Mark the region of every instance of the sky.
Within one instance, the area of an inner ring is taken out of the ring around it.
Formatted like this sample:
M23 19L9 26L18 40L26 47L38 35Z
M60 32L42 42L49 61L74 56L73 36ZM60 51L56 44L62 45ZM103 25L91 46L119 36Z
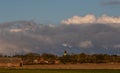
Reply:
M110 16L116 16L116 17L120 16L120 0L0 0L0 23L12 21L21 20L35 20L36 22L43 23L51 23L55 24L59 23L63 20L71 17L76 15L77 16L84 16L88 14L92 14L98 17L104 14L106 14Z

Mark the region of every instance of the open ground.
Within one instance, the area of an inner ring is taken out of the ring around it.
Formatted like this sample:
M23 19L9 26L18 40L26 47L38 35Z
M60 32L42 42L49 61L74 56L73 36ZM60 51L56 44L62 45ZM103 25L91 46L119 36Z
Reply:
M18 69L120 69L120 63L112 63L114 64L110 63L102 63L98 64L94 63L87 63L85 64L65 64L51 65L23 65L23 67L2 67L0 68L4 69L2 68L9 69L7 68L12 69L10 68L15 69L13 68Z
M120 73L120 63L116 63L114 64L66 64L52 65L23 65L23 67L11 67L13 68L9 67L4 67L6 68L1 67L0 72L1 73Z
M120 63L110 64L111 63L107 64L94 64L90 63L92 64L67 64L53 65L25 65L21 68L26 69L120 69Z

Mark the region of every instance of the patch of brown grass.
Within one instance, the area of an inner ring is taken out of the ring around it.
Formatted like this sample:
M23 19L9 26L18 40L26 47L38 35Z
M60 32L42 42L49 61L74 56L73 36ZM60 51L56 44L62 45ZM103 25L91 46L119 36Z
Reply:
M111 64L109 63L104 64L106 63L102 64L89 63L91 64L87 63L89 64L66 64L52 65L25 65L21 68L26 69L120 69L120 63Z

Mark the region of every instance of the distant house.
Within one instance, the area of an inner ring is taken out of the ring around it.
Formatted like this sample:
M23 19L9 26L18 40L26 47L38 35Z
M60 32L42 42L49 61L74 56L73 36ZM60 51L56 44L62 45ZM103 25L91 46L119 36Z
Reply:
M23 65L22 60L21 58L0 58L0 67L21 67Z
M41 64L60 64L60 60L58 59L50 60L46 60L42 57L40 57L38 61L40 65Z
M55 61L55 64L60 64L60 60L59 59L55 59L54 63Z
M48 64L49 62L50 61L46 60L42 57L41 56L38 60L40 64Z

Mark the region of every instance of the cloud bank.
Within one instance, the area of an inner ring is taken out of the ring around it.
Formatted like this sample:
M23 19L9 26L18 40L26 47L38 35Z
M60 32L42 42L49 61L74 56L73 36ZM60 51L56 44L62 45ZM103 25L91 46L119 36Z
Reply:
M59 55L63 55L65 49L66 51L67 49L68 53L82 53L82 52L91 54L95 53L114 54L120 54L120 27L112 27L115 26L119 26L120 24L116 23L117 24L112 23L115 22L119 20L119 17L112 17L104 15L98 18L93 15L87 15L83 17L80 16L76 16L72 18L69 18L69 20L63 20L70 23L68 25L68 23L64 25L62 24L58 25L54 25L50 24L50 25L39 24L34 22L28 21L18 21L1 24L0 25L0 54L9 55L19 54L23 54L31 52L36 53L51 53ZM100 22L102 23L97 23ZM103 22L104 20L104 24ZM84 25L86 26L83 26Z
M87 14L89 15L81 16L74 16L65 20L62 20L61 23L64 24L68 25L75 24L77 25L82 24L91 24L96 23L109 24L120 24L120 17L116 17L105 15L99 16L101 17L96 17L96 16L92 14Z

